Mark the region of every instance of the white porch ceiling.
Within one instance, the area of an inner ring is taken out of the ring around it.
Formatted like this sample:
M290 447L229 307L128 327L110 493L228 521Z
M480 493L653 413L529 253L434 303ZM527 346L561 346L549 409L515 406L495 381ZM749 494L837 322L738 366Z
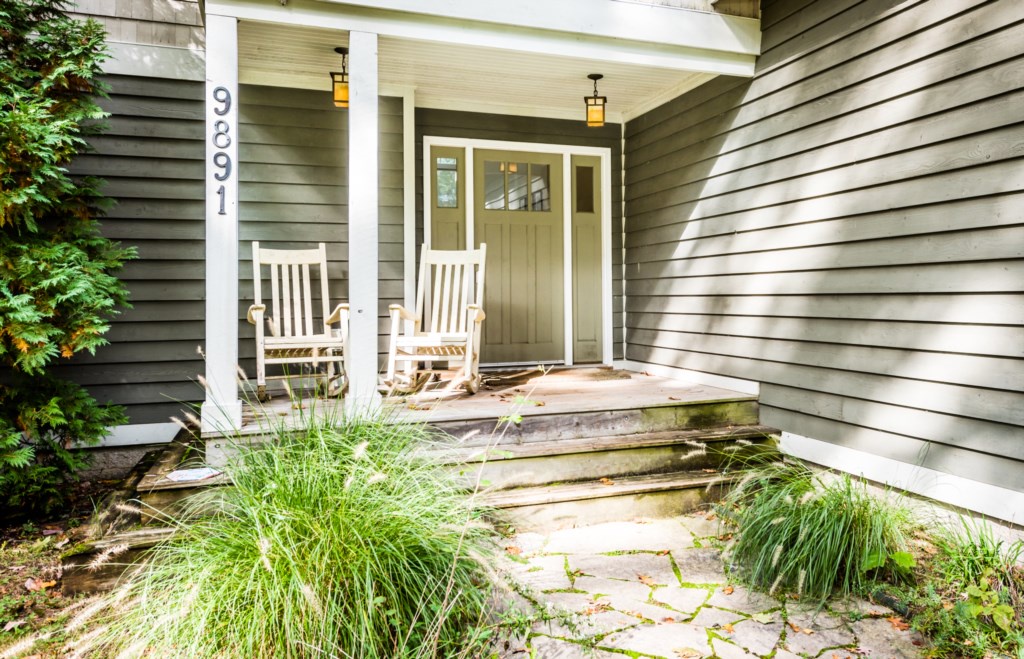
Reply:
M415 88L416 106L422 107L574 119L583 117L583 96L592 94L592 84L585 75L600 72L606 77L599 84L600 93L608 97L609 121L629 119L715 77L711 74L657 67L483 47L381 36L379 42L379 74L382 94L396 94ZM340 69L340 57L333 52L334 47L347 44L348 32L244 20L239 23L239 79L242 83L324 90L330 89L329 71Z

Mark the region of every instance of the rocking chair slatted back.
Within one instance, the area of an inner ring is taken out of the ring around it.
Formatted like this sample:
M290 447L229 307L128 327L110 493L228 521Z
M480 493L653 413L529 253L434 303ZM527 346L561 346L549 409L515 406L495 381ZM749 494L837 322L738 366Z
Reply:
M276 337L296 337L317 336L330 333L325 320L330 317L326 249L323 242L316 249L302 250L281 250L260 248L258 242L253 242L253 280L255 301L262 304L262 266L269 266L271 290L271 334ZM320 298L321 313L318 324L314 320L314 301L312 295L313 270L310 266L316 266L320 284Z
M478 250L448 251L422 249L416 305L416 317L423 325L416 329L421 332L436 334L464 334L468 331L466 308L469 304L482 305L484 290L485 245Z

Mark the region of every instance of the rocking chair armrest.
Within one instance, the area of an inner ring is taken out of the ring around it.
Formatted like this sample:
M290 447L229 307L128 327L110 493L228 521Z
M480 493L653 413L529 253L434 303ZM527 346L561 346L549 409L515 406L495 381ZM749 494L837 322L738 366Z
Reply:
M266 305L262 304L252 304L247 311L247 319L249 323L258 326L262 326L262 317L266 310Z
M409 321L416 321L416 315L409 311L403 306L399 304L391 304L389 307L389 311L393 319L397 315L401 319Z
M477 304L467 304L467 310L470 320L477 323L481 323L487 317L481 306Z
M347 303L339 303L334 309L325 322L327 325L331 325L335 323L339 323L346 324L349 316L349 311L350 305Z

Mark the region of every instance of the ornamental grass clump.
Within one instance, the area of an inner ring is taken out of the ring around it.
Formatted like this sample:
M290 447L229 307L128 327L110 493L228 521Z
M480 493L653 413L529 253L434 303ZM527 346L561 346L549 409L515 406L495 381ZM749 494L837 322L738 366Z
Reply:
M913 559L906 551L911 518L908 511L890 499L871 495L864 484L844 475L836 476L816 474L802 464L778 463L751 471L726 498L720 508L721 516L739 526L735 543L731 549L731 561L738 572L755 586L771 593L786 592L821 601L830 596L864 592L870 581L881 573L892 573L906 569Z
M227 470L234 487L214 488L189 499L184 513L173 520L178 532L173 540L155 548L148 563L113 595L107 619L93 621L105 630L95 642L95 651L112 655L168 657L453 657L470 654L473 635L486 612L488 585L485 563L492 549L491 531L471 497L437 466L417 457L417 447L429 442L429 432L423 427L390 423L384 418L334 420L334 425L319 422L296 436L282 432L273 445L244 452Z

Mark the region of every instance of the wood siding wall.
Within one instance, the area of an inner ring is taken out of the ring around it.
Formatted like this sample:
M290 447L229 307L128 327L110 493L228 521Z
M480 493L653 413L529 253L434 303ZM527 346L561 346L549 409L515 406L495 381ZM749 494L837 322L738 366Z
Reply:
M347 112L334 108L329 92L242 85L239 92L240 159L240 253L239 354L242 367L250 374L255 372L254 328L244 318L253 298L251 241L257 240L269 248L310 248L321 242L327 243L332 305L348 300L348 193ZM400 98L380 98L380 329L379 352L387 352L387 305L403 302L403 216L402 103Z
M84 18L93 18L105 26L108 36L108 41L124 43L202 49L205 45L205 34L199 0L74 0L71 6L74 14Z
M105 80L111 87L110 98L99 102L111 115L107 132L90 140L96 152L78 158L71 169L74 174L100 176L107 180L104 192L118 201L101 223L104 235L138 248L139 258L128 263L120 275L127 283L133 307L115 318L107 337L112 344L98 349L95 356L79 355L61 373L85 385L97 399L126 405L132 423L166 422L183 407L176 401L199 402L203 396L195 377L205 369L197 348L204 340L204 206L203 83L110 75Z
M753 80L717 79L626 124L626 231L627 359L761 381L762 421L787 431L1014 490L1024 490L1024 229L1024 3L995 1L779 0L763 2L763 51Z
M579 146L611 148L612 214L612 231L611 240L613 264L613 354L615 359L621 359L623 354L622 333L623 322L622 303L622 261L621 126L617 124L607 124L601 128L587 128L583 121L524 117L418 108L416 112L416 147L417 187L416 191L417 233L417 247L423 242L423 136L430 136L511 141L516 142L562 144Z

